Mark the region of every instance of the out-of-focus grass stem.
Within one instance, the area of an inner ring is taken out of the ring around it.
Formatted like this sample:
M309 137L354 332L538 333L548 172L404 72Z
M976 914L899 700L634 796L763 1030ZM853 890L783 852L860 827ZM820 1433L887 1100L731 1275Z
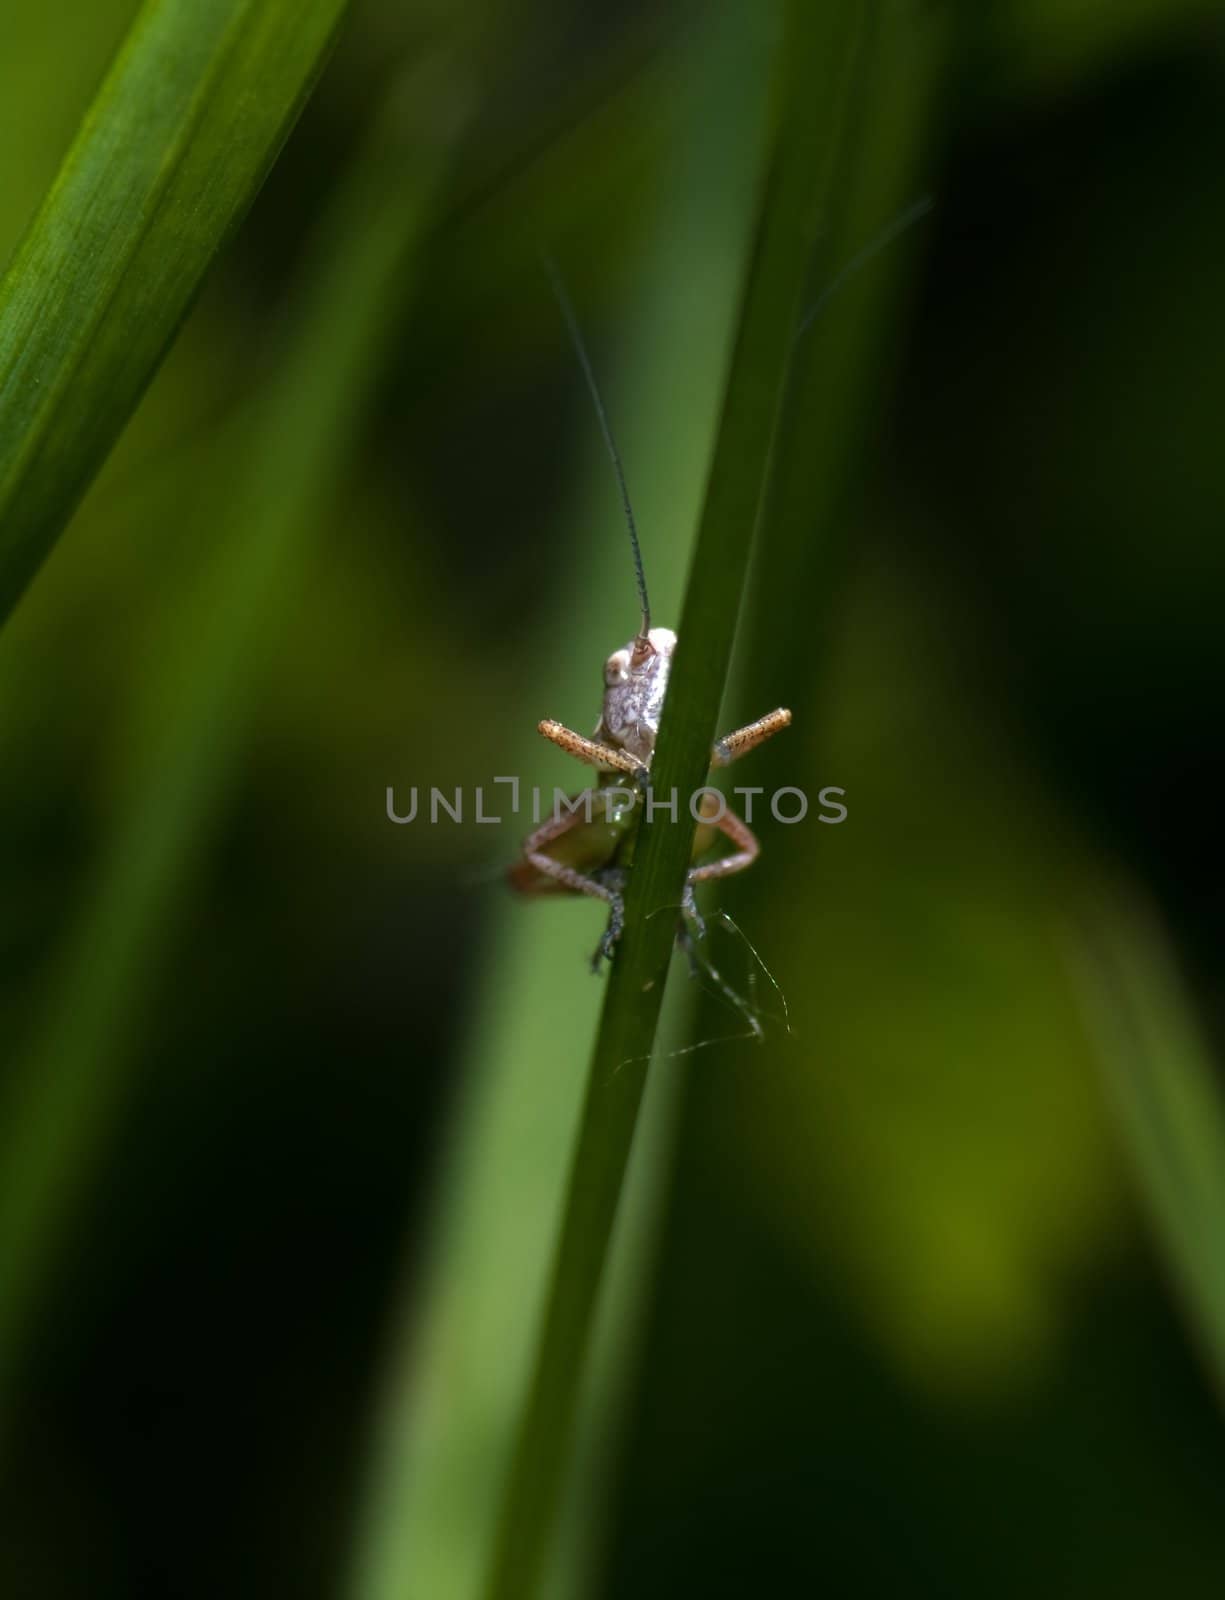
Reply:
M169 346L209 267L252 202L315 83L346 7L346 0L147 0L40 210L0 284L0 623L7 616L56 539L124 427Z
M1088 900L1085 917L1069 935L1067 948L1120 1134L1161 1251L1219 1398L1225 1404L1225 1108L1221 1084L1184 980L1159 920L1137 893L1117 887L1098 887Z
M139 763L125 810L47 989L46 1015L16 1072L16 1102L8 1110L0 1172L0 1381L10 1379L43 1277L53 1262L62 1225L80 1200L122 1094L138 1012L191 868L207 840L210 819L242 745L244 685L275 634L276 621L349 457L371 387L385 367L390 332L409 295L416 247L429 220L437 181L458 130L456 84L451 69L416 69L397 87L319 228L284 352L240 451L227 520L179 632L176 651L151 678L140 714Z

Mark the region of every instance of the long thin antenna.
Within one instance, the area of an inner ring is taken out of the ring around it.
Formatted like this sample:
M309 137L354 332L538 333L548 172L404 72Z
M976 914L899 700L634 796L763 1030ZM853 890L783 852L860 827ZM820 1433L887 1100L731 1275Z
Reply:
M798 341L809 328L827 303L857 271L864 267L890 244L914 224L931 212L935 203L932 195L926 193L908 206L859 251L835 274L803 316L793 336L793 343Z
M637 590L641 611L641 626L638 638L646 646L651 624L649 600L638 534L621 459L576 315L557 264L547 252L541 251L541 261L552 287L587 382L607 449L617 478L631 544Z

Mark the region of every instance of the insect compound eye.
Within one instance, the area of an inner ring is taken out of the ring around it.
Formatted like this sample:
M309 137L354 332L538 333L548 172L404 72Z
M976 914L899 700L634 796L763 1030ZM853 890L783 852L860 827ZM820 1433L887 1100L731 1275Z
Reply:
M615 653L607 659L604 670L605 684L610 687L625 683L628 676L628 661L626 652L622 650Z

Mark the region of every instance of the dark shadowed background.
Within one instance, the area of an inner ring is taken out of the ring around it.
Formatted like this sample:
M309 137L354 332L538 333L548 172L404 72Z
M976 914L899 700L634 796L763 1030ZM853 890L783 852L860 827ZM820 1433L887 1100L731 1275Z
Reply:
M576 773L534 734L540 717L594 723L604 659L637 625L614 482L536 250L555 252L586 327L627 461L659 623L675 623L718 404L761 156L773 14L769 5L360 0L314 99L101 478L0 638L0 1018L14 1129L26 1095L76 1050L89 1064L61 1111L80 1152L39 1245L1 1437L0 1583L12 1596L469 1596L507 1442L602 984L586 968L601 912L578 901L515 902L498 880L528 822L391 825L384 794L491 785L495 774L573 787ZM862 344L850 400L797 447L825 465L827 493L788 497L759 543L725 722L790 704L796 726L732 782L845 788L845 824L761 822L762 861L715 893L779 982L791 1023L744 940L712 920L709 959L763 1019L764 1043L678 966L566 1526L553 1595L1202 1595L1225 1572L1225 1443L1212 1387L1155 1242L1087 1007L1078 953L1102 877L1136 897L1178 962L1208 1041L1223 1042L1219 790L1225 774L1225 343L1218 303L1225 276L1225 33L1215 7L1190 0L932 2L941 55L902 187L880 216L840 221L809 337ZM136 7L130 0L12 0L0 25L0 254L15 246ZM296 504L257 648L226 624L257 528ZM115 927L140 937L140 982L85 995ZM149 911L139 841L173 817L189 822ZM367 270L381 230L410 203L421 212L400 272ZM191 721L231 647L244 684L222 719ZM322 471L304 419L331 405L336 458ZM360 363L334 355L361 318Z

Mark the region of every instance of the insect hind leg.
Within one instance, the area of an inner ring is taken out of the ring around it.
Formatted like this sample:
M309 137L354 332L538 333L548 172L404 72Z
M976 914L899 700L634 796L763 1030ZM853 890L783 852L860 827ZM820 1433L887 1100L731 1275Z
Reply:
M698 950L689 929L682 924L677 936L677 944L685 956L691 980L698 982L707 992L717 994L743 1018L749 1029L749 1034L721 1036L702 1040L677 1054L685 1054L715 1044L741 1038L751 1038L760 1043L764 1041L765 1032L760 1015L755 1006L732 987L714 965L712 960ZM716 986L712 991L703 981L707 977Z

